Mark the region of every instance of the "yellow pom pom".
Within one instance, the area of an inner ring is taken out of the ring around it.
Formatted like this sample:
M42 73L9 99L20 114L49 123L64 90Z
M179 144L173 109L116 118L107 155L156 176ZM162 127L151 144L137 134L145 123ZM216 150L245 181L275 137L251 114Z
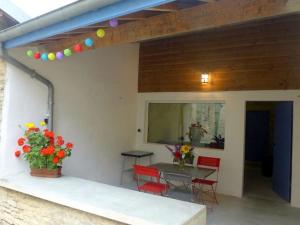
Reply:
M46 126L46 123L43 121L41 121L40 124L42 126Z
M103 38L105 35L105 31L102 29L98 29L96 33L99 38Z
M49 53L48 55L48 59L52 61L56 59L56 57L54 53Z

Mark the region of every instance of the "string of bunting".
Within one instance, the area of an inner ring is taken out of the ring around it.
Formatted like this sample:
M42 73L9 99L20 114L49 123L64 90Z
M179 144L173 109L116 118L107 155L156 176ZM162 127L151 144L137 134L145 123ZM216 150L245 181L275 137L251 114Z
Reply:
M39 52L35 52L31 50L30 49L26 51L26 55L31 58L35 58L36 60L49 61L47 60L53 61L57 59L61 61L64 57L68 57L72 56L73 52L78 53L82 52L83 50L83 44L87 47L93 47L94 43L94 42L93 38L89 37L90 38L87 38L83 41L74 45L73 47L67 48L62 51L59 51L55 53L53 52L48 53L46 52L43 53ZM104 29L98 29L96 32L97 37L100 38L104 38L106 33ZM118 26L118 20L116 19L111 19L109 22L110 27L114 28Z

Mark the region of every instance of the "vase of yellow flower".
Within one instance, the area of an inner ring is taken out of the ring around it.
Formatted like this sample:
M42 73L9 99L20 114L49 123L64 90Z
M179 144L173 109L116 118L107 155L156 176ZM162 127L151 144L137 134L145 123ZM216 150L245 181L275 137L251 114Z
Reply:
M179 169L182 170L184 170L185 164L185 160L184 159L180 159L179 162L178 166L179 164Z
M175 148L171 148L170 146L166 146L168 150L170 150L174 157L173 162L177 162L180 169L184 170L185 166L186 163L191 164L193 164L194 155L193 154L193 147L189 145L175 145Z

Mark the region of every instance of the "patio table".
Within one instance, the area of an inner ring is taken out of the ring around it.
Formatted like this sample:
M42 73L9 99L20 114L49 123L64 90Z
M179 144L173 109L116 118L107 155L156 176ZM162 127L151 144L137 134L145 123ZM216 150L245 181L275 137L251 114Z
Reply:
M179 165L170 163L155 163L157 164L152 164L151 167L157 168L163 175L167 183L171 185L170 180L175 181L179 181L183 182L184 185L187 189L187 186L191 186L191 199L193 202L193 198L192 179L195 178L199 178L203 179L209 176L215 172L216 171L215 169L205 168L201 168L190 166L185 166L182 169Z
M201 178L203 179L209 176L216 171L213 169L205 168L201 168L190 166L185 166L184 169L182 169L178 166L180 165L169 163L155 163L157 164L152 164L151 167L154 167L158 169L161 173L167 172L175 174L190 176L194 178Z

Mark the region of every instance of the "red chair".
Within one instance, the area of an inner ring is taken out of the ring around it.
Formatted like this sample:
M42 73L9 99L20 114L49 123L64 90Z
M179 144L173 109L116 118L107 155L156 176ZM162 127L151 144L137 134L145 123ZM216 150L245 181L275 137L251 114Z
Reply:
M215 200L216 203L218 203L216 192L218 182L220 163L220 158L217 158L200 156L198 157L197 166L199 168L206 168L215 169L217 174L216 175L216 179L210 179L196 178L192 181L194 185L198 184L200 187L200 192L203 192L202 186L204 185L209 186L211 187L211 191Z
M149 192L163 195L163 193L166 193L168 189L168 185L166 184L160 183L160 174L158 169L151 167L144 166L138 165L134 165L134 174L136 175L137 179L137 187L139 191ZM140 183L140 176L147 177L148 177L152 180L150 181L145 181L145 183L141 184ZM156 182L152 181L153 177Z

